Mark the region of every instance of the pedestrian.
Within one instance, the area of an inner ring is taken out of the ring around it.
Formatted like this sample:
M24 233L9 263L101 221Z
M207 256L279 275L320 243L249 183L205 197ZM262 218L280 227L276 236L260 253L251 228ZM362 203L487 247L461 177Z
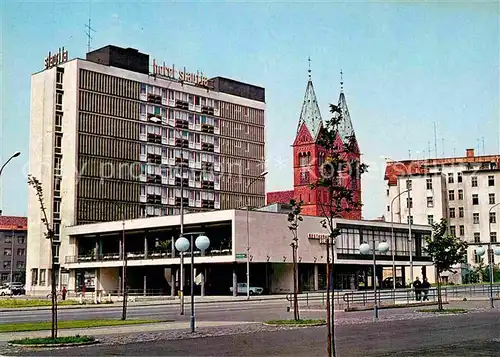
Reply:
M415 297L416 301L420 301L421 300L422 288L422 284L418 276L415 281L414 280L413 285L415 293Z
M63 286L62 293L62 300L64 301L66 298L67 291L66 286Z
M422 301L429 301L428 295L430 287L431 287L430 283L428 281L427 277L424 277L424 279L421 288L422 286L423 297Z

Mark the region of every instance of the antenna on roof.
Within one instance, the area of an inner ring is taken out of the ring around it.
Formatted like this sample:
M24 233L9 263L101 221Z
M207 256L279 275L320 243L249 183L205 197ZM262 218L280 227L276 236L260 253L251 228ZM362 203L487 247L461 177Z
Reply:
M428 157L430 160L431 156L431 143L429 140L428 145Z
M408 157L410 161L411 159L411 151L409 148L408 153Z
M485 150L485 140L483 135L482 139L482 143L483 155L486 155Z
M445 157L445 140L443 136L442 141L442 156Z
M434 147L435 155L436 159L438 157L437 142L437 135L436 122L434 122Z
M87 52L90 52L91 48L91 42L93 38L92 37L92 32L97 32L91 26L91 0L89 2L89 15L88 24L85 24L85 33L87 36Z

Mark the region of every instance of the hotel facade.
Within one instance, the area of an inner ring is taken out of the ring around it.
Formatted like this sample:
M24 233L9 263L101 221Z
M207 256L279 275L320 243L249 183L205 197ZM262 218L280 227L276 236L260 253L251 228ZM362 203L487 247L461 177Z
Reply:
M263 206L265 202L265 180L259 176L264 169L265 89L222 77L208 78L200 72L193 73L153 60L150 67L150 56L133 49L107 46L87 54L85 59L70 59L64 48L55 55L48 54L44 70L31 77L30 173L42 183L48 217L54 228L57 247L55 261L59 267L58 279L66 272L65 259L73 243L66 232L68 227L104 221L131 220L147 217L178 215L182 206L186 213L236 208L246 205ZM28 201L27 291L49 290L51 264L50 243L45 239L40 208L34 190L30 188Z

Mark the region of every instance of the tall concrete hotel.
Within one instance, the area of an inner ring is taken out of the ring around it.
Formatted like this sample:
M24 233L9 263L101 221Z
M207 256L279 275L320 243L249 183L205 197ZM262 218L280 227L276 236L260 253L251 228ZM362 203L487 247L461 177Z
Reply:
M43 186L48 217L54 228L58 254L55 260L59 267L58 282L65 281L64 257L69 255L69 238L65 231L68 227L83 224L179 214L182 203L185 212L194 212L236 208L244 206L263 206L265 202L265 180L259 176L264 169L265 92L264 88L221 77L207 78L204 73L158 61L134 49L108 46L88 53L85 59L70 59L64 48L46 58L44 70L31 76L30 174L40 180ZM51 254L49 241L45 237L40 206L34 190L29 188L27 291L33 293L47 291L50 285Z

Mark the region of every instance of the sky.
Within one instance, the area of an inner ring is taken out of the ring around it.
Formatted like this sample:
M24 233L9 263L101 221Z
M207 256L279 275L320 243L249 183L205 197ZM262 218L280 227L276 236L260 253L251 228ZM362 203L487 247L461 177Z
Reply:
M337 103L340 87L340 70L344 72L344 90L358 141L369 171L363 178L363 217L369 220L382 215L386 206L384 174L385 157L395 160L426 157L435 155L434 143L437 142L437 156L465 155L465 148L475 148L478 153L495 154L500 153L499 62L499 4L495 2L332 2L238 2L102 1L3 1L1 11L1 87L0 163L17 150L22 152L21 156L11 161L2 174L3 215L27 215L27 179L29 155L30 75L41 70L47 53L63 46L68 50L70 58L84 58L87 50L86 24L90 15L94 30L91 47L95 49L109 44L135 48L160 60L204 72L210 77L222 76L266 87L266 154L269 173L266 180L266 191L292 189L292 147L307 82L308 56L311 60L312 77L323 118L327 120L329 103Z

